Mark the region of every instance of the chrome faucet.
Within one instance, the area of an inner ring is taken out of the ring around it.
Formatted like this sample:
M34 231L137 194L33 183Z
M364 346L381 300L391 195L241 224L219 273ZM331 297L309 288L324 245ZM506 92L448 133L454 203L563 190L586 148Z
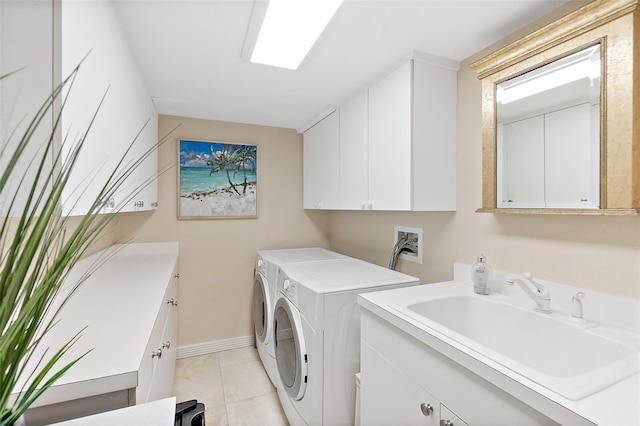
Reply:
M507 276L505 280L507 284L513 284L517 283L520 287L536 304L536 310L545 313L551 313L552 311L550 306L551 300L550 294L547 288L534 280L531 273L525 273L524 277L527 281L518 278ZM535 292L532 290L527 282L534 286L536 290Z

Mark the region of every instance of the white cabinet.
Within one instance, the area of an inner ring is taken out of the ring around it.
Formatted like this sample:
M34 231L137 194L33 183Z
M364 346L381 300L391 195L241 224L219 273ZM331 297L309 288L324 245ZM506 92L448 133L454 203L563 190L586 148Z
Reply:
M471 425L551 425L557 423L459 364L368 310L363 306L361 313L361 367L360 416L362 425L411 424L433 424L446 426ZM421 408L426 402L433 410L432 415L424 416ZM585 424L577 420L574 424Z
M177 242L118 245L77 262L65 282L74 283L94 267L96 261L102 263L86 280L60 312L60 321L45 337L36 351L35 361L47 347L56 348L86 326L81 337L60 362L65 363L89 351L88 355L75 365L38 399L27 412L26 422L33 426L75 418L164 398L172 395L177 343L177 312L178 306L177 271L178 247ZM20 389L27 377L21 377L16 389ZM65 290L71 289L70 285L65 284Z
M369 89L369 194L370 202L375 210L412 210L411 194L413 189L411 180L412 174L412 128L412 74L413 62L409 61Z
M65 214L80 215L86 213L120 160L125 157L120 170L134 163L157 144L157 114L124 34L121 30L112 2L83 2L64 0L61 4L61 60L62 74L65 78L81 63L79 71L69 91L69 96L62 113L62 134L69 139L63 146L63 153L68 156L72 143L87 132L86 140L63 196L63 210ZM157 185L154 179L157 173L157 155L154 153L142 162L127 179L111 200L105 200L103 212L147 210L155 208L157 200ZM138 191L141 186L151 179L148 188ZM127 151L135 139L134 145Z
M368 345L363 343L361 349L361 370L365 372L361 377L361 388L360 417L362 426L373 425L429 425L438 426L440 418L440 402L411 379L398 370Z
M335 130L328 135L314 134L313 138L325 137L324 141L316 144L331 150L331 162L336 161L333 147L337 144L339 171L336 179L335 169L320 168L317 156L304 156L305 179L322 182L333 191L339 189L338 209L351 210L385 210L448 211L456 210L456 79L457 63L427 55L415 53L412 57L367 89L339 107L338 142L335 138ZM305 203L305 208L319 208L315 203ZM305 185L305 199L310 188ZM309 131L305 135L306 142Z
M55 50L51 35L54 31L57 9L51 1L4 1L0 2L0 75L6 76L0 80L0 143L2 147L0 155L0 171L5 172L9 159L9 153L13 153L29 124L52 91L53 87L57 84L52 69ZM32 143L27 146L22 158L16 166L17 172L13 181L8 182L8 186L0 195L0 217L9 216L20 216L23 212L29 190L25 188L18 190L19 179L24 172L27 184L35 178L37 169L31 162L36 155L42 155L41 147L51 133L51 124L53 120L53 113L49 112L31 139ZM14 204L10 206L14 193L17 197ZM44 174L50 171L45 169Z
M468 425L425 389L395 367L387 360L364 342L361 349L363 370L376 373L367 375L361 394L361 425L392 425L457 426L466 426Z
M303 205L305 209L334 209L338 207L339 199L338 187L339 181L339 115L336 111L328 116L305 132L303 139L303 155L304 167L303 174L304 184Z
M349 210L367 210L372 208L369 195L369 151L368 128L368 91L364 91L340 107L339 150L340 154L339 158L340 176L339 185L340 209Z
M369 89L369 164L370 198L375 210L452 211L456 209L456 107L457 63L424 55L418 55L413 59L402 65Z
M176 268L174 269L172 278L162 301L155 324L140 366L139 374L139 384L136 390L136 405L169 397L173 394L174 373L175 369L177 344L177 312L178 300L177 281L178 277Z

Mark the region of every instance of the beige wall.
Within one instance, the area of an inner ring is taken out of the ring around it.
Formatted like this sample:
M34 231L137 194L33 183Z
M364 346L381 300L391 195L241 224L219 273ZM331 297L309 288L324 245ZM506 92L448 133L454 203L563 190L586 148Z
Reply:
M139 242L178 241L180 246L179 268L180 272L179 297L179 345L187 345L249 335L254 332L251 312L254 264L257 250L265 249L312 246L328 247L328 216L322 212L307 212L302 209L302 137L293 130L269 127L211 121L169 116L159 116L159 133L161 137L180 124L170 140L159 149L159 166L175 165L177 157L176 138L217 141L242 142L258 145L258 219L176 220L176 171L174 167L159 178L158 209L154 212L120 214L117 221L117 239L121 241L132 238Z
M499 215L474 212L481 205L481 124L480 83L474 72L463 65L458 75L457 142L457 211L452 213L352 212L332 212L330 220L330 240L332 249L380 264L387 264L393 245L393 225L413 226L423 228L425 243L423 249L424 265L419 265L404 261L398 263L398 270L420 277L425 283L451 279L453 261L473 263L478 253L483 252L493 268L522 273L530 271L541 278L601 291L640 299L640 217Z

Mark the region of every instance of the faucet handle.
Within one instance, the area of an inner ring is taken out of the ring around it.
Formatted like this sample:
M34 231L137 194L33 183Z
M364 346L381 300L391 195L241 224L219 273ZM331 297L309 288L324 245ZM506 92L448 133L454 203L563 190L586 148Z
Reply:
M577 292L572 298L572 319L579 320L583 320L583 310L582 301L586 296L584 292Z

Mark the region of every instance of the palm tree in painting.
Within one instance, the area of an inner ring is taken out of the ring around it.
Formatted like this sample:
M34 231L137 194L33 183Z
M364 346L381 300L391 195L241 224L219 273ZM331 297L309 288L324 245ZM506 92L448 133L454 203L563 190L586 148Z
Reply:
M243 196L246 192L248 183L247 178L247 167L254 173L256 168L257 148L256 146L246 145L236 145L234 148L234 153L236 156L236 160L234 176L238 171L242 170L244 176L243 187Z
M229 173L229 169L235 167L237 163L237 155L232 146L224 144L221 151L215 151L213 145L210 147L212 155L212 160L207 162L211 164L213 167L210 171L209 176L216 172L225 171L230 186L237 195L241 195L240 193L232 181Z

